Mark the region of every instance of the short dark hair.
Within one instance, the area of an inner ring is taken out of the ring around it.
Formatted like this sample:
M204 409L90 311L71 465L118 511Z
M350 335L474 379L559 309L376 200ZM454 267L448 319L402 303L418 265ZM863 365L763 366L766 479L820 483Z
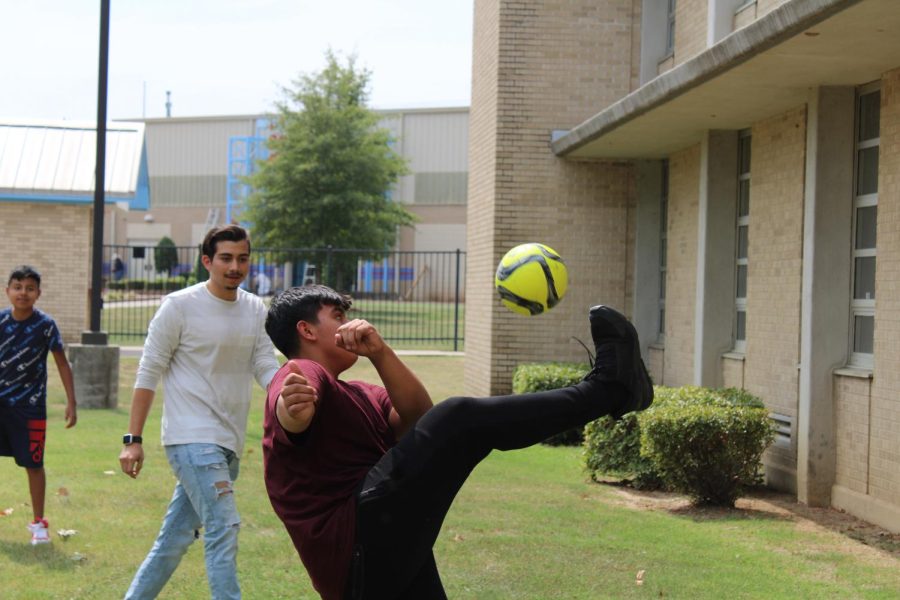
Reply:
M300 342L296 327L299 320L318 324L318 313L323 306L337 306L346 311L350 308L352 301L349 296L343 295L324 285L309 285L289 288L273 298L270 305L265 323L265 329L276 348L288 358L294 358L299 354Z
M249 236L246 230L238 225L231 224L215 227L207 233L202 243L201 250L202 254L213 260L216 252L217 243L220 241L238 242L247 240L248 250L250 249L250 241Z
M41 282L41 276L37 270L28 265L19 265L13 269L9 276L7 286L11 284L13 280L19 281L27 279L33 279L36 283L38 288L40 288Z

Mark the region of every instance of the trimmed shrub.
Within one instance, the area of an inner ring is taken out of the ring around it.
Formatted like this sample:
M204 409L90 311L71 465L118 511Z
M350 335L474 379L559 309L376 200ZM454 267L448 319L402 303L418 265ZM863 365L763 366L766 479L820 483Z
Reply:
M641 443L641 455L649 459L663 480L674 489L691 497L693 503L732 506L747 486L760 483L759 466L762 453L775 437L767 412L759 400L746 393L735 390L712 391L699 388L695 398L684 388L676 394L640 415Z
M604 417L588 424L584 431L584 457L585 467L594 481L604 477L620 478L637 489L653 489L674 487L675 483L670 481L651 457L642 453L642 429L644 421L651 414L664 407L677 407L716 406L723 410L736 407L751 407L765 409L761 400L744 390L729 388L717 390L695 386L670 387L654 386L654 404L644 413L629 413L617 422L610 417ZM672 458L677 462L681 460L677 455Z
M637 413L629 413L616 422L612 417L606 416L587 424L584 430L584 462L592 480L597 481L603 476L620 478L638 489L657 489L663 486L663 482L652 461L648 458L641 455L641 431Z
M515 368L512 383L513 393L518 394L552 390L573 385L581 381L589 370L587 365L575 363L542 363L538 364L522 364ZM583 440L582 428L578 427L559 433L541 442L548 445L559 445L576 446L581 444Z

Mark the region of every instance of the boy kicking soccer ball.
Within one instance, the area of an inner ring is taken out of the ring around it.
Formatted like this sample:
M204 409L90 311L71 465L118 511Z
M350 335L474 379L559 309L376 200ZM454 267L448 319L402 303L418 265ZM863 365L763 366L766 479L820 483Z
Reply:
M367 321L347 317L351 300L324 286L314 285L289 289L272 299L265 327L275 346L289 359L269 384L265 411L263 444L266 486L273 508L285 525L318 593L326 600L438 600L446 598L432 550L447 511L472 469L493 450L524 448L553 435L610 413L615 417L650 406L653 396L652 384L641 359L637 333L624 316L605 306L594 306L588 315L596 356L591 372L575 386L544 392L483 398L455 397L434 405L422 383ZM382 386L339 379L361 356L369 359L379 374Z

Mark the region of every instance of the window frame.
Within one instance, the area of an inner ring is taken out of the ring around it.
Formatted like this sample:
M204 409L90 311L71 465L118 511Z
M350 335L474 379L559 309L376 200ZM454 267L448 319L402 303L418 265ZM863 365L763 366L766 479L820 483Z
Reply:
M745 296L738 296L740 267L744 267L747 274L745 288L749 288L749 253L751 166L752 154L752 131L746 128L738 133L737 170L737 185L735 203L735 235L734 256L735 260L734 291L735 304L734 309L733 334L733 352L744 353L746 348L747 299L747 289L744 290ZM747 252L745 257L740 257L740 232L742 227L746 227L747 237ZM747 215L741 215L741 191L743 182L747 182ZM748 140L748 152L747 171L742 171L742 166L744 157L742 149L744 140ZM741 313L744 317L744 338L738 338L738 323Z
M859 159L861 151L872 148L877 148L880 156L880 81L858 87L854 107L853 193L851 227L851 256L850 265L848 366L871 369L874 363L874 336L870 341L873 351L869 353L856 351L856 318L874 318L877 294L873 294L873 298L863 299L855 298L857 275L856 263L858 258L874 258L877 266L877 240L878 172L876 172L876 190L872 193L859 193L860 176ZM879 93L879 131L877 137L860 140L861 119L860 112L863 97ZM874 248L857 248L858 209L876 207ZM873 285L877 286L877 281L873 281Z
M664 58L667 58L674 55L675 35L676 11L676 6L677 0L668 0L667 9L666 32L665 31L666 39Z

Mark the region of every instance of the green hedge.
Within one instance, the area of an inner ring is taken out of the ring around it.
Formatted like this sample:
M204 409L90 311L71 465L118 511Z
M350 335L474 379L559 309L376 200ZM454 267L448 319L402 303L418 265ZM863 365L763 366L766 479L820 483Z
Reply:
M177 276L167 278L163 277L150 280L144 279L122 279L118 281L107 281L107 287L111 290L136 290L169 291L178 290L198 282L194 276Z
M512 383L513 392L519 394L553 390L573 385L581 381L590 369L588 365L575 363L542 363L538 364L521 364L514 371ZM581 444L583 440L582 427L571 429L548 438L543 443L549 445L563 445L576 446Z
M689 495L695 503L732 506L747 486L760 483L760 457L775 435L766 409L753 405L744 395L711 397L705 395L700 402L681 401L665 402L640 416L641 441L641 455L650 460L664 482L675 490Z
M672 488L687 494L696 502L732 505L745 486L756 482L760 455L772 438L771 425L762 401L744 390L729 388L717 390L693 386L679 388L655 387L654 403L647 411L625 415L619 422L607 416L591 423L585 428L584 461L591 478L612 477L624 479L637 488Z

